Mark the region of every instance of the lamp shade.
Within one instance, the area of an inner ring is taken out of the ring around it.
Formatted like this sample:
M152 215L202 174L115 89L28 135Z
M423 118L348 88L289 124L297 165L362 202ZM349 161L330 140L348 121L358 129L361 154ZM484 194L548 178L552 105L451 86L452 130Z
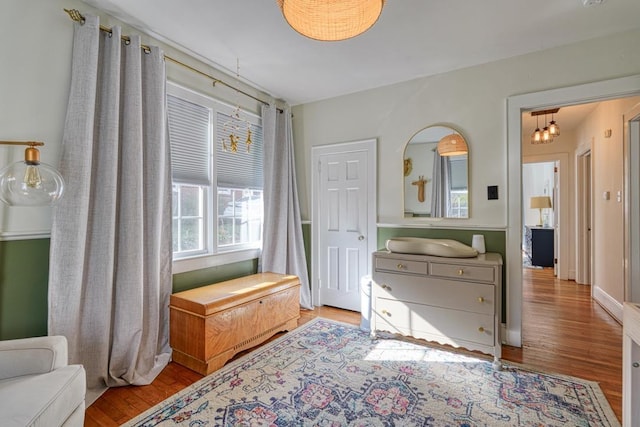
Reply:
M530 208L533 209L541 209L550 208L552 207L551 198L548 196L535 196L530 198Z
M468 147L466 142L460 134L454 133L441 138L437 146L437 151L440 156L451 156L467 154L468 152Z
M55 168L39 161L39 151L33 147L28 147L25 152L25 160L13 163L0 170L0 200L11 206L40 206L53 204L62 197L64 189L64 180Z
M323 41L337 41L352 38L364 32L374 25L381 13L385 0L277 0L285 19L290 26L299 33L312 39Z

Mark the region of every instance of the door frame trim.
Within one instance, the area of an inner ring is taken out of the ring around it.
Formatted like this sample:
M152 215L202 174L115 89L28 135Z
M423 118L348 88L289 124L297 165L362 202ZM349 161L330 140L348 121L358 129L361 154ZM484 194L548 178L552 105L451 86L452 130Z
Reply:
M520 254L522 242L522 136L522 113L527 111L558 106L563 106L638 95L640 91L640 74L631 76L530 93L508 97L506 101L508 165L507 187L508 199L507 209L508 215L508 223L506 241L506 254ZM506 261L507 287L506 291L507 307L507 330L506 337L507 345L522 347L522 276L521 257L508 256Z
M556 274L559 279L569 280L570 276L569 263L570 257L569 233L570 219L569 183L570 174L569 167L569 158L568 153L552 153L546 154L528 156L522 157L522 164L529 163L545 163L558 162L559 166L559 197L557 201L558 205L553 208L559 210L558 224L554 224L554 228L556 229L558 252L554 255L557 259L556 270Z
M626 254L624 265L625 289L624 296L625 301L640 302L640 286L633 286L634 283L639 283L640 277L640 239L637 238L639 229L640 217L640 200L637 196L640 191L640 169L637 165L640 165L640 104L637 104L629 111L623 115L623 152L625 172L624 193L624 200L626 208L624 214L625 240L624 245Z
M321 156L325 155L364 151L367 153L367 181L371 184L367 186L367 208L369 213L367 227L367 251L371 254L377 250L377 138L337 143L311 147L312 182L311 195L312 204L311 217L311 293L312 305L316 306L320 305L319 289L318 285L319 277L318 267L319 263L319 234L317 217L319 206L318 200L319 190L319 164ZM370 275L372 259L369 255L367 262L367 270Z
M576 190L577 201L576 206L577 210L576 214L576 236L577 240L576 251L576 274L575 281L579 284L590 285L593 276L592 272L593 264L593 246L589 236L593 235L585 229L591 228L591 219L593 215L592 208L593 189L592 176L592 148L591 143L589 145L578 149L575 156L576 162Z

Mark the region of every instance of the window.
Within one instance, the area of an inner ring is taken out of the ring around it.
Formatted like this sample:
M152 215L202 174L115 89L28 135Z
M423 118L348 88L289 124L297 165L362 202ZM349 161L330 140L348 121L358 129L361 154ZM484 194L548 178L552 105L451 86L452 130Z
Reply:
M172 84L168 84L168 119L171 148L173 191L172 204L173 248L174 260L220 254L261 247L263 215L262 150L262 130L260 118L247 112L241 112L241 119L247 121L239 129L240 142L236 153L224 151L219 137L225 124L232 120L233 108L213 99ZM246 152L247 125L250 129L252 142L250 151Z
M451 156L446 158L449 163L449 168L450 176L449 180L450 186L449 191L450 199L448 205L449 211L447 215L449 217L462 218L468 218L468 191L467 184L468 180L467 171L467 155L462 155L460 156Z

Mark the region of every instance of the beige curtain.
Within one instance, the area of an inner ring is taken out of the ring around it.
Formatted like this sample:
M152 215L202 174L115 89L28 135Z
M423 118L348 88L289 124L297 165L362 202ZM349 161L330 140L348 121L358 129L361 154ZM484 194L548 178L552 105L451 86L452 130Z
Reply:
M128 44L120 40L120 28L114 26L112 35L99 31L98 17L87 16L84 24L75 23L71 85L64 131L61 170L67 185L65 196L54 209L51 240L49 287L49 334L59 334L68 337L70 363L82 363L87 371L88 405L108 387L132 384L141 385L150 383L170 360L170 350L168 343L168 301L171 290L171 196L170 161L166 129L165 75L163 53L154 47L149 53L141 50L139 38L134 36Z

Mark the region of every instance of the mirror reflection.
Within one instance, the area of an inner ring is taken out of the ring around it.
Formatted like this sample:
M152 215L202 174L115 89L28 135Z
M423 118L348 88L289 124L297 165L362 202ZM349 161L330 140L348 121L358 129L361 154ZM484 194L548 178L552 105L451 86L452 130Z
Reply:
M468 146L465 139L455 129L445 126L429 126L416 133L407 143L404 152L404 213L406 217L468 218Z

